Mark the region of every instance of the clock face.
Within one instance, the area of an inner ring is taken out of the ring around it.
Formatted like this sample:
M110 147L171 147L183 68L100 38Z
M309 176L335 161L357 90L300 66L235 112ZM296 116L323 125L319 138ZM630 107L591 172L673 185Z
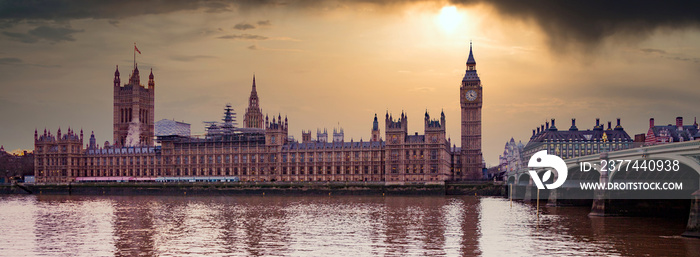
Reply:
M473 90L468 90L470 91L466 92L465 96L468 101L474 101L477 97L477 93Z

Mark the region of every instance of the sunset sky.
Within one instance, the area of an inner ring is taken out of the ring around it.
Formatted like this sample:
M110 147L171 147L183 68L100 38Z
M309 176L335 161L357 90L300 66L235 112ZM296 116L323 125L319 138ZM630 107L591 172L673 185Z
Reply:
M288 115L291 135L301 140L301 130L324 128L344 127L347 140L369 140L374 114L378 114L383 135L385 112L398 116L403 111L408 114L409 133L423 133L423 116L426 109L435 118L445 109L448 136L459 146L459 86L465 70L470 40L484 89L482 136L484 157L489 165L495 165L506 141L513 137L526 143L534 128L554 117L560 129L568 129L571 118L576 118L578 129L591 129L597 116L604 122L620 118L629 135L646 132L649 118L654 117L659 125L674 122L676 116L683 116L689 124L700 112L700 7L659 2L553 1L293 1L0 1L0 142L6 150L33 149L33 129L82 128L88 137L93 130L100 145L112 138L112 78L117 64L125 82L132 68L134 41L142 53L136 57L143 81L152 67L156 83L156 120L173 119L190 123L194 134L203 134L203 121L221 120L225 103L232 103L241 124L254 73L263 113Z

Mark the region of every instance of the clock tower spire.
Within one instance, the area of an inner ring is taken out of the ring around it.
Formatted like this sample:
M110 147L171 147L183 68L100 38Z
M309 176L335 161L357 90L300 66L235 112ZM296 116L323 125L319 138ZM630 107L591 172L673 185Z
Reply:
M460 92L461 114L461 170L455 173L454 180L478 180L483 178L482 170L483 166L483 160L481 148L481 113L483 98L481 81L476 70L476 63L473 54L471 41L470 46L469 56L467 61L465 74L461 83Z

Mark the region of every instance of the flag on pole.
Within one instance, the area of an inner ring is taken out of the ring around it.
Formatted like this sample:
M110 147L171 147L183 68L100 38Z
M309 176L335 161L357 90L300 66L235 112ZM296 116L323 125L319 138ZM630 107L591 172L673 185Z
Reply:
M141 54L140 50L135 46L137 45L134 45L135 49L135 51L139 53L140 54Z

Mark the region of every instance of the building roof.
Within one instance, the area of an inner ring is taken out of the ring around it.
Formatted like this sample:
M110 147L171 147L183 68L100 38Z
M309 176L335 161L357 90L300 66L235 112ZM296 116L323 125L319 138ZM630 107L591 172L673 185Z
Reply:
M373 141L367 142L323 142L315 141L313 142L307 142L303 143L293 142L286 144L282 146L282 150L302 150L325 149L331 149L354 148L380 148L385 146L384 142Z
M654 126L650 128L656 137L661 137L665 135L673 138L673 142L686 141L692 140L700 135L697 125L683 125L681 130L677 125L668 124L670 125L658 126Z

